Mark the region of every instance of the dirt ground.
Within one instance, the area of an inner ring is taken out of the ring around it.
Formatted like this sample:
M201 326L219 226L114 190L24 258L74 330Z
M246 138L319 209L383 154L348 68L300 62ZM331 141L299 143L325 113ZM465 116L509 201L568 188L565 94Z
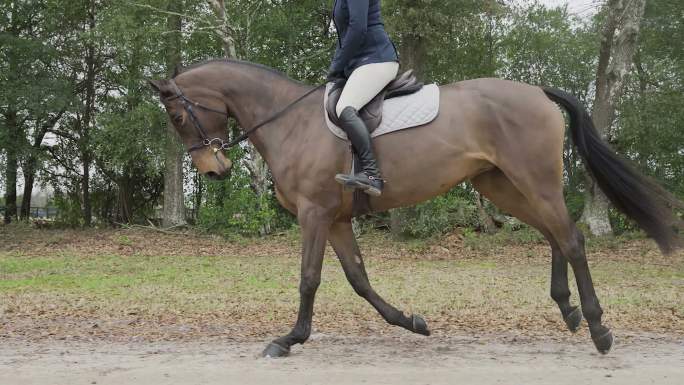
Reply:
M257 357L266 342L169 342L112 344L55 342L33 343L5 342L0 345L0 385L159 384L179 385L198 384L285 385L322 384L382 384L403 385L470 384L474 385L497 384L557 384L681 385L684 378L684 341L656 335L635 335L616 340L616 346L610 354L603 356L596 353L590 342L583 338L570 342L541 339L507 338L503 336L472 336L426 338L400 334L382 337L335 336L315 334L309 343L294 348L292 354L284 359L266 359Z
M425 316L433 335L425 338L385 324L369 305L353 293L330 249L324 265L324 282L318 294L312 339L284 359L262 359L259 355L270 339L287 332L296 313L299 266L297 237L289 233L262 240L233 240L190 234L168 234L139 230L41 231L23 228L0 229L0 385L159 384L275 384L463 384L474 385L491 384L684 384L684 254L662 257L650 241L620 239L589 247L589 258L605 312L604 318L616 337L613 349L607 356L597 354L584 323L577 335L568 332L554 303L548 298L549 252L546 244L477 239L473 249L458 233L436 241L418 244L392 242L380 237L360 239L373 284L393 302ZM577 304L576 290L572 284L573 300Z

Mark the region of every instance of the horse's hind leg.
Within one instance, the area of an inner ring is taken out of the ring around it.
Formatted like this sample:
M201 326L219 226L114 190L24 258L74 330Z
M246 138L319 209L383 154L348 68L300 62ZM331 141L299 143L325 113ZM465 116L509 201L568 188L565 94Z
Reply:
M602 324L601 318L603 313L596 295L585 253L584 236L570 219L565 206L562 193L552 198L540 194L535 201L536 210L558 243L561 252L569 260L574 272L580 296L583 314L589 325L592 338L599 352L606 353L610 350L613 342L612 332Z
M334 223L331 228L329 236L329 240L333 248L338 256L346 276L356 293L368 301L381 315L389 324L399 326L418 334L426 335L430 334L426 323L422 317L415 315L408 317L402 312L389 304L380 297L370 285L361 254L353 233L351 222L345 221Z
M540 231L550 243L552 252L551 296L558 305L568 329L573 332L577 330L580 324L582 317L580 309L570 304L570 292L568 282L567 270L568 263L561 253L557 243L548 230L539 219L535 217L533 209L527 200L502 172L498 169L494 169L478 176L472 180L474 187L502 210L514 216Z
M613 342L612 332L602 324L601 318L603 312L597 298L587 262L584 246L584 237L569 216L562 191L563 187L560 172L561 168L553 162L543 162L545 152L540 152L535 155L535 151L528 151L517 158L513 157L507 162L502 163L502 170L513 184L527 199L530 204L530 209L547 230L558 246L561 254L568 260L574 271L582 306L582 312L589 325L592 338L599 352L606 353L610 350Z
M551 297L558 305L568 329L573 333L577 331L580 325L582 318L582 313L579 307L571 305L569 299L571 295L568 284L568 261L561 253L560 249L554 240L550 242L552 249L552 267L551 290Z

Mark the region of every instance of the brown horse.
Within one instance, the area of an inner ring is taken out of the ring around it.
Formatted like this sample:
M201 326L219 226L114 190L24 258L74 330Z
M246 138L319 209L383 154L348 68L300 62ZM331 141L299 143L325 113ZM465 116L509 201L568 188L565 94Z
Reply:
M610 330L601 323L602 310L596 295L585 256L583 236L569 216L564 202L562 178L563 169L564 117L554 101L563 106L570 115L573 141L594 178L615 206L636 221L667 253L682 245L679 234L684 227L671 210L684 205L664 190L636 172L611 151L598 135L587 112L574 97L558 90L497 79L479 79L441 86L440 116L430 124L374 138L374 144L387 184L382 196L370 200L374 211L412 205L446 192L466 179L497 206L539 230L550 243L552 250L551 296L557 303L568 328L574 332L579 326L583 314L588 323L593 341L601 353L609 352L613 339ZM242 127L261 127L246 133L270 167L279 202L298 218L302 234L302 254L299 314L295 325L290 333L271 342L262 354L273 357L286 355L293 344L306 342L310 334L315 293L319 285L326 241L331 243L354 290L374 307L387 322L421 334L430 335L425 321L417 315L408 316L383 300L371 287L352 229L352 192L346 192L334 179L335 174L348 171L351 157L348 144L336 137L324 126L323 90L296 82L267 67L242 61L217 60L201 63L187 68L171 80L151 81L200 172L214 179L225 177L232 165L221 149L230 145L225 142L228 115L234 117ZM581 301L581 311L570 303L567 270L568 262L574 271Z

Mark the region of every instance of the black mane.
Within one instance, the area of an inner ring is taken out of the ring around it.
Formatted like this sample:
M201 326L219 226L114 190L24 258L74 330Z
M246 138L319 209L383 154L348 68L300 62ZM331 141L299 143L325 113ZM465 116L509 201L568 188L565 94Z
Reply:
M210 59L195 63L188 66L187 67L177 66L171 78L174 79L181 74L200 67L210 64L219 63L238 64L247 66L267 71L279 77L287 80L292 81L299 82L295 80L290 78L282 72L268 66L257 63L242 60L225 58L220 58L216 59Z

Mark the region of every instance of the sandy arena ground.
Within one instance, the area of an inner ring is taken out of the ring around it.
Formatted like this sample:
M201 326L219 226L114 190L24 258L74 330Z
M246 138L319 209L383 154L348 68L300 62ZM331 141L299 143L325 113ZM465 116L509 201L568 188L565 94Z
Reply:
M386 384L399 385L474 384L599 384L642 385L646 384L681 385L684 380L684 340L652 335L633 335L622 339L618 336L613 351L605 357L596 353L591 342L581 337L571 343L548 340L471 336L441 338L424 338L399 332L395 337L345 337L314 334L311 341L304 346L296 346L286 359L263 359L258 356L265 342L172 342L111 344L55 341L37 344L14 341L0 345L0 385L157 384L181 385L195 384L296 385L311 384Z

